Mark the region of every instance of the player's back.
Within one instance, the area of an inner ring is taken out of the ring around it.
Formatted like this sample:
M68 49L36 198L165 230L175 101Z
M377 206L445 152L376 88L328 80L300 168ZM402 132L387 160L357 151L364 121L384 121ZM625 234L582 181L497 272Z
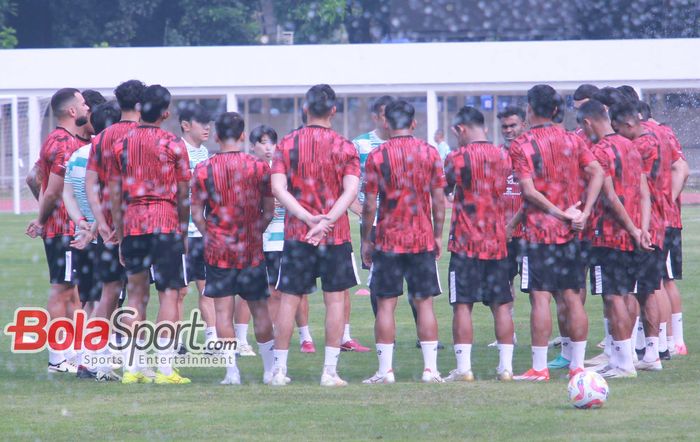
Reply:
M646 175L651 201L650 233L652 237L652 242L662 248L665 234L667 199L671 199L670 190L671 182L670 173L672 152L664 147L664 143L652 132L648 131L632 141L642 157L643 169Z

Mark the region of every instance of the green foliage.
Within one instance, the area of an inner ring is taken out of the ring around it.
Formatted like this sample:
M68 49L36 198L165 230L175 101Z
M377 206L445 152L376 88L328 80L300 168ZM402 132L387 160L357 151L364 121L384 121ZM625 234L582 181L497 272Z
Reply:
M295 44L322 43L338 43L343 42L343 34L342 29L346 11L346 0L319 0L315 1L295 0L281 0L275 2L275 13L279 22L285 30L294 30L294 36Z
M18 41L16 37L16 32L14 28L8 27L0 27L0 49L9 49L13 48L17 45Z
M254 19L255 11L250 2L234 0L213 0L209 1L193 0L180 0L175 2L182 12L168 22L165 34L165 44L169 46L179 45L184 46L249 44L255 42L260 34L260 26L258 21Z

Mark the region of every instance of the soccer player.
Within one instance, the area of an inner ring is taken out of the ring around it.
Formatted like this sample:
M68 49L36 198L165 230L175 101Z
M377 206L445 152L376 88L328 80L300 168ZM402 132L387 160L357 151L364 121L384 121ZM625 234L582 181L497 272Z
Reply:
M120 262L118 245L116 241L109 194L109 179L114 172L112 168L115 145L122 140L129 132L137 127L140 119L140 112L137 108L142 102L145 85L137 80L128 80L115 87L114 93L121 111L121 119L96 135L91 145L85 179L85 192L96 223L98 248L97 253L98 258L95 268L95 276L102 285L102 292L94 313L96 317L109 319L117 306L126 281L125 269ZM150 368L145 371L151 378L156 377Z
M95 219L88 203L85 190L85 177L91 144L80 147L73 153L67 163L63 193L63 200L67 211L76 228L75 240L71 242L73 260L73 271L82 305L89 317L95 316L96 306L100 300L102 286L95 276L95 268L98 260L96 235L97 235ZM97 353L85 349L85 358L81 358L77 373L78 378L93 379L104 381L114 381L121 380L120 376L113 372L111 366L91 366L91 360ZM121 117L121 112L115 101L95 106L90 114L90 123L91 129L98 133L102 132L105 128L118 121Z
M204 258L206 266L206 282L204 295L214 300L218 338L229 344L223 351L226 361L226 375L221 384L240 384L240 376L235 359L233 316L236 294L246 300L252 312L256 336L264 367L263 383L268 384L272 378L273 354L273 331L267 305L268 291L265 259L262 244L262 236L274 213L274 201L270 185L270 168L266 162L244 152L245 143L244 120L238 113L228 112L220 115L215 122L216 136L221 152L196 166L192 182L192 214L194 221L204 237Z
M186 281L188 285L193 280L199 293L198 304L203 320L206 324L205 335L205 344L216 340L216 318L214 310L214 301L210 298L203 296L205 281L204 242L202 234L197 228L191 215L188 228L186 267ZM196 103L189 102L180 110L178 118L183 135L182 139L187 149L191 173L197 165L209 158L209 153L207 148L203 143L209 139L209 134L211 117L204 107ZM184 287L180 292L178 300L178 317L181 321L184 315L183 308L183 301L189 287ZM179 343L178 347L182 348L185 344Z
M85 89L81 93L88 107L88 112L87 117L88 123L81 127L81 130L77 137L82 144L81 145L89 144L91 142L91 138L97 133L92 126L90 119L92 113L96 108L98 106L106 102L106 100L100 92L90 89Z
M144 90L141 105L141 125L129 132L123 141L113 145L112 167L114 172L110 175L110 196L112 215L121 256L128 278L128 306L137 312L136 318L128 317L123 321L127 326L144 319L149 295L149 270L153 265L153 274L160 301L157 322L178 320L177 303L180 288L185 287L184 270L186 239L185 233L189 220L189 160L186 148L182 140L159 127L169 117L170 93L164 86L152 85ZM181 384L191 382L188 378L183 377L172 367L171 358L175 336L168 336L167 331L158 337L158 368L154 382L160 384ZM148 383L153 381L142 373L138 350L135 360L126 361L123 383Z
M473 341L472 312L474 303L481 302L490 307L494 320L499 354L498 379L506 381L512 380L512 364L514 327L512 318L511 265L507 257L508 253L505 216L506 202L504 197L508 176L512 174L512 167L506 150L495 146L487 141L483 114L474 108L465 106L454 116L453 127L461 147L448 155L445 164L447 192L455 194L449 248L451 255L449 269L449 301L453 308L453 337L457 367L444 380L448 382L473 381L474 377L471 367L471 349ZM521 118L516 112L509 117Z
M671 201L672 177L671 170L683 161L680 153L669 144L662 141L652 132L645 128L639 118L638 108L634 103L624 102L613 105L610 110L613 127L619 134L631 140L641 155L643 164L642 193L644 199L648 193L651 207L642 205L642 244L653 247L653 251L639 254L638 265L637 296L643 312L644 331L646 342L646 350L642 359L635 365L638 370L660 371L662 367L659 352L659 328L662 318L658 298L664 297L661 284L666 258L663 250L665 231L667 201Z
M404 278L408 285L408 296L412 298L418 314L417 329L425 364L421 380L427 383L444 382L437 368L438 327L433 308L433 298L441 293L437 262L440 257L445 208L444 188L446 183L441 160L437 149L412 136L416 126L414 106L402 100L396 100L386 105L385 114L391 138L369 154L366 165L365 198L363 208L362 241L362 257L365 264L370 266L370 291L376 295L378 305L375 323L375 335L379 367L376 374L362 382L369 384L395 382L392 364L395 336L395 310L398 298L403 292ZM377 195L380 195L375 242L371 237L371 226L377 213Z
M352 143L332 130L331 121L336 112L336 96L334 90L325 83L310 87L305 96L304 111L308 118L306 126L290 133L280 141L272 166L272 187L274 195L286 209L285 226L285 239L276 289L282 292L275 325L275 368L271 385L286 385L287 357L294 318L302 297L314 290L316 280L320 275L326 308L325 359L320 385L331 387L348 385L338 376L337 369L345 314L344 291L359 283L352 248L347 210L357 195L360 171L358 154Z
M550 300L554 294L555 299L566 304L568 330L572 341L571 376L583 369L588 326L587 318L579 292L583 283L579 260L580 250L577 233L572 229L583 230L603 182L603 170L579 138L554 125L552 119L558 112L559 96L550 85L536 85L528 91L527 116L531 129L511 144L510 153L525 202L525 235L527 250L523 258L522 285L530 290L533 367L521 376L515 376L515 380L544 381L550 379L547 364L548 339L551 332ZM578 183L582 173L581 168L588 177L585 207L579 211L579 187L570 183Z
M272 322L276 320L281 295L279 291L275 289L278 280L280 263L284 242L284 227L285 209L275 199L275 211L272 219L263 234L263 251L265 256L270 297L268 301L268 308ZM270 165L277 147L278 135L272 127L265 125L261 125L252 130L249 137L249 141L253 146L254 153L260 159ZM300 344L300 352L305 353L315 353L315 346L309 329L308 320L309 307L308 296L304 295L299 304L295 317L298 329ZM237 331L235 336L239 336Z
M632 142L613 131L606 107L594 99L586 102L579 108L577 118L579 124L593 144L592 152L606 173L601 196L594 207L589 226L585 233L592 246L590 262L591 294L603 296L611 340L604 346L609 352L609 360L594 369L605 377L614 378L637 377L633 359L634 350L631 341L635 319L628 310L625 298L634 291L637 276L635 258L635 246L641 244L641 206L650 202L642 202L641 186L642 158Z
M52 320L62 318L72 318L75 307L75 289L71 272L71 255L70 244L73 238L74 226L69 217L62 200L66 160L80 145L75 135L86 122L88 109L84 99L77 89L65 88L59 90L52 96L51 107L59 125L50 133L41 148L39 158L33 170L27 178L27 182L35 195L39 195L39 216L28 224L26 234L33 238L41 236L43 240L49 269L49 278L50 286L47 309ZM71 350L65 352L49 349L48 372L60 372L77 373L77 367L72 360L76 354Z

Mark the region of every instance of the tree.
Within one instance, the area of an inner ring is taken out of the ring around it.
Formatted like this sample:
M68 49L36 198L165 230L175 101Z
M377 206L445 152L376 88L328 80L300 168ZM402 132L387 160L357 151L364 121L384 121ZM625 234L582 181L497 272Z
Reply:
M15 3L10 0L0 0L0 49L7 49L14 48L17 44L16 32L14 28L6 25L7 17L12 15L16 15L17 11Z
M274 8L278 23L286 30L294 31L294 44L331 43L340 43L346 40L343 24L346 12L346 0L276 0Z

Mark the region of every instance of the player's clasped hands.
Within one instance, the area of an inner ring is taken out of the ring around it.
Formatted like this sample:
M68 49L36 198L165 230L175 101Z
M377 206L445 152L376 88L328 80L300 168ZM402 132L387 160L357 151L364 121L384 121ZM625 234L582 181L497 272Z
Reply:
M38 219L31 220L25 232L25 234L31 238L35 238L41 236L43 232L43 227L44 226L39 223Z
M305 238L307 242L315 246L319 244L328 233L333 228L333 224L330 219L325 215L311 215L307 221L307 224L310 228Z

